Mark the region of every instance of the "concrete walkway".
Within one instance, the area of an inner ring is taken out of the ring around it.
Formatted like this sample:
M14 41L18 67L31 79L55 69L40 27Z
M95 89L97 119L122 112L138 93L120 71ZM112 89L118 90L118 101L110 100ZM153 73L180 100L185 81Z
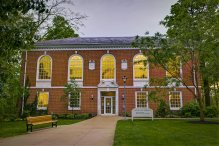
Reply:
M52 128L35 131L32 132L27 134L13 137L5 138L0 140L0 146L112 146L113 144L114 134L117 120L121 119L120 117L116 116L98 116L91 119L86 120L72 125L59 126L56 128Z

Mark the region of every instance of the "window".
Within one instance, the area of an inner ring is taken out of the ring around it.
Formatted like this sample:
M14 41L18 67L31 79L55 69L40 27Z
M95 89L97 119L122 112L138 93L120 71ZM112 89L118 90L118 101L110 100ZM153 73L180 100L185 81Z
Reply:
M171 91L169 94L169 101L170 109L173 110L179 110L182 106L182 93L179 91Z
M38 66L38 79L43 79L41 80L47 79L51 79L51 58L48 56L43 56L39 59Z
M104 55L101 60L101 75L102 79L114 79L115 77L115 60L113 56L109 54L105 55Z
M77 55L72 55L74 56L70 57L69 64L69 79L75 79L82 80L83 74L83 60L81 56Z
M48 106L49 92L39 92L37 100L37 109L44 110L46 110Z
M148 98L148 93L144 91L139 91L141 92L136 92L136 108L147 108L148 106L148 100L147 96Z
M71 99L70 94L69 95L68 110L80 110L81 102L81 93L75 93L72 97Z
M147 79L148 77L148 71L147 58L142 54L138 54L140 55L136 55L133 60L134 60L133 62L134 66L133 64L134 68L134 79Z
M178 57L174 60L172 59L168 61L167 65L167 69L166 76L170 78L179 78L180 76L180 58Z

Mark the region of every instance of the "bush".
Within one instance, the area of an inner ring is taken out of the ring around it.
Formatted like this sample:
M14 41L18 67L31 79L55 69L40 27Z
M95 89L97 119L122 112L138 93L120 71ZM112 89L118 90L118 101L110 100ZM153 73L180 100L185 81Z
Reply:
M214 117L218 117L219 112L218 111L217 107L213 106L208 106L207 108L206 106L205 112L205 116L208 117L213 118Z
M90 118L90 114L77 114L76 116L75 114L75 119L86 119Z
M166 117L169 113L170 112L168 104L166 104L166 102L164 100L160 100L160 102L156 112L156 117Z
M60 114L62 115L58 115L58 118L62 119L66 119L67 114Z
M200 114L200 109L198 103L194 102L189 102L191 103L188 103L181 108L180 111L180 115L183 117L198 117Z
M66 118L69 119L74 119L75 117L75 115L73 114L70 114L66 115Z

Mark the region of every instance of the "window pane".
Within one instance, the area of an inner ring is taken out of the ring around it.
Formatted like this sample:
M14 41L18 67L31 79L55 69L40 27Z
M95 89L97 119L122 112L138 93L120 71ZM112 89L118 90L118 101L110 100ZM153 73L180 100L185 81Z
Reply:
M139 108L143 107L147 107L147 92L137 92L137 106L138 108L141 107Z
M101 73L102 75L102 79L114 79L115 63L114 57L111 55L107 55L103 56L101 61L102 63L102 73Z
M39 62L39 79L51 79L51 58L48 56L45 56L41 57L41 58Z
M147 58L143 55L138 55L134 57L134 78L137 79L146 79L148 76L148 71L146 63L147 65Z
M48 104L48 100L49 96L48 92L39 92L38 99L38 105L37 103L38 108L47 108Z
M80 93L77 94L77 92L74 96L73 94L71 98L69 94L69 106L72 108L80 108Z
M180 108L181 106L180 93L181 92L170 92L170 107L173 108Z
M81 57L77 55L70 58L70 79L82 79L83 67L83 62L82 57Z
M167 73L167 77L177 78L180 77L180 58L178 57L174 60L170 60L167 64L167 71L168 69Z

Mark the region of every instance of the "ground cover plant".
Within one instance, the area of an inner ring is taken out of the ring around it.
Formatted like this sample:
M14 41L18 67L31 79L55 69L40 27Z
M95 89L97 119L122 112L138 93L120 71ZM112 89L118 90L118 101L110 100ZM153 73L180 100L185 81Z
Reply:
M210 145L208 146L219 145L219 125L218 121L212 121L204 123L200 123L200 121L188 120L153 120L155 121L147 120L134 120L134 123L130 120L121 120L117 122L115 135L114 140L114 146L142 146L151 145L178 146L184 145L201 146Z
M26 130L26 121L21 120L19 121L0 121L0 138L2 137L6 137L18 135L27 133ZM82 120L63 119L59 119L58 122L58 126L63 125L67 125L76 123L82 121ZM50 124L46 124L34 126L33 131L36 130L38 130L42 128L51 128L51 122Z

